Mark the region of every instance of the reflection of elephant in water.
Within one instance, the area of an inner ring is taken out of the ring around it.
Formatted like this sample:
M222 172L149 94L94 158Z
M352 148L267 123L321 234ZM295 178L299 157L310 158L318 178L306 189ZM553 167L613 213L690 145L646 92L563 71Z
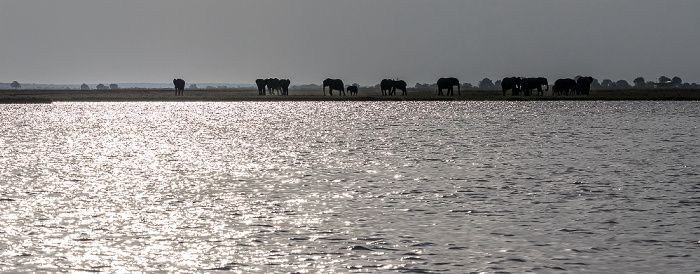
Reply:
M176 96L180 95L184 95L185 82L183 79L177 78L179 79L174 79L173 82L174 85L176 90Z
M325 87L328 86L329 88L329 95L333 96L332 95L332 91L334 90L338 90L339 91L339 95L345 95L344 84L342 80L338 79L332 79L328 78L323 81L323 87L324 97L325 95Z
M263 79L256 79L255 83L256 83L258 89L259 95L266 95L265 89L266 85L265 80Z
M291 83L289 79L281 79L279 80L282 90L282 95L289 95L288 90Z
M392 86L391 95L395 95L396 94L396 90L398 89L402 91L402 95L407 95L407 91L406 89L407 85L405 81L401 80L393 80L392 83L391 88Z
M543 77L539 77L537 78L525 78L521 80L521 90L523 91L524 95L528 96L531 95L533 89L537 89L538 91L538 96L540 95L544 95L544 91L542 90L542 86L546 86L545 92L549 90L549 85L547 79Z
M569 95L569 92L574 91L576 90L577 86L576 81L572 79L568 78L564 78L566 79L559 79L555 81L552 94L561 95Z
M348 86L347 89L347 93L348 91L349 95L357 95L358 93L358 87L356 86Z
M584 95L589 95L590 93L590 86L593 81L593 78L589 76L585 77L580 77L577 81L577 94L580 93Z
M501 81L501 85L503 93L503 96L505 96L507 90L512 90L512 95L518 95L520 91L521 79L520 77L506 77Z
M281 91L282 90L280 80L276 78L269 78L264 80L270 94L273 95L274 95L274 91L276 90L280 96L282 94Z
M453 95L453 87L456 86L458 87L458 95L461 95L459 79L452 77L448 77L450 78L442 78L438 79L437 83L438 93L439 95L443 95L442 89L447 89L446 95Z
M389 79L383 79L380 84L381 91L383 96L389 95L391 91L392 87L393 80Z

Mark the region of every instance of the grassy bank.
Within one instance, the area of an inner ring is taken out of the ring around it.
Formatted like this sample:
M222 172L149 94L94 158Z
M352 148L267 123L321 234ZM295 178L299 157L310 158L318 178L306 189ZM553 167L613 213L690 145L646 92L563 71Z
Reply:
M408 96L397 95L393 96L382 96L380 91L376 89L359 89L359 96L337 96L337 90L334 96L324 96L322 90L290 90L290 96L271 95L259 96L257 90L251 89L208 89L185 90L185 96L175 96L174 90L142 89L121 89L117 90L0 90L0 103L46 103L66 101L408 101L412 100L419 101L459 100L470 101L506 101L573 100L700 100L700 89L607 89L591 90L591 94L587 96L552 96L550 92L545 92L546 96L503 96L501 90L492 90L474 89L462 90L461 95L447 96L440 96L433 90L408 89Z

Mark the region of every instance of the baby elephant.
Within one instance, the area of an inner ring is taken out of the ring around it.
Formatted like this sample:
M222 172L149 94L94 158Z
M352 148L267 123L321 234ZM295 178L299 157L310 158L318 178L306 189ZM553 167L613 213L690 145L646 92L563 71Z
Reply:
M358 93L358 87L356 86L351 86L347 87L347 92L351 95L357 95Z

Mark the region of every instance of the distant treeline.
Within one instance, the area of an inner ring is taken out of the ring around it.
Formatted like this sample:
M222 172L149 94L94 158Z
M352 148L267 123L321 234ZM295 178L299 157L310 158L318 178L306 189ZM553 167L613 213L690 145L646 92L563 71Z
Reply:
M62 89L71 90L78 90L76 89L88 90L93 89L104 90L125 88L134 89L161 89L172 88L172 83L133 83L111 84L81 84L68 85L48 84L20 83L15 81L11 83L4 83L0 82L0 90L19 89L42 90L58 90ZM683 82L681 78L677 76L670 78L665 76L661 76L653 81L649 81L642 77L635 78L631 83L626 80L615 80L607 79L599 80L594 77L591 86L592 89L613 88L680 88L693 89L700 88L696 83ZM188 89L220 89L243 88L256 88L255 84L234 84L198 83L188 85ZM467 82L461 83L461 88L501 89L501 79L493 80L489 78L484 78L475 85ZM291 85L289 89L320 89L323 87L319 84L301 84L297 85ZM408 88L425 89L437 89L437 83L416 83ZM349 86L354 86L366 88L380 88L380 84L370 85L362 85L354 83ZM582 76L576 76L575 80Z

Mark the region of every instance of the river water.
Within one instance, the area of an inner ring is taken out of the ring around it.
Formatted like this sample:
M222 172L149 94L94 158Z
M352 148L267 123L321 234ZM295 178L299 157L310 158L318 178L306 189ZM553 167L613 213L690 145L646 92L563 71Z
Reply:
M683 273L700 271L700 102L624 102L199 102L57 103L46 105L0 105L0 272L151 272L203 272L223 270L242 272L391 272L427 273L510 272L652 272Z

